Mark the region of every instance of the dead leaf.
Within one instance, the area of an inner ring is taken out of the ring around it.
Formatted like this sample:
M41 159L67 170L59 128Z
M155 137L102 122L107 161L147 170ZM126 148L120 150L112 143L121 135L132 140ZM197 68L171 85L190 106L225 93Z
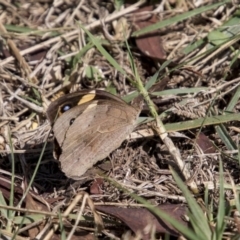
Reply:
M41 203L34 200L30 193L28 191L28 195L27 193L25 201L26 205L27 210L28 209L42 211L48 211L48 208ZM43 228L44 226L44 222L43 222L28 230L29 236L32 239L34 239L37 235ZM28 184L27 184L26 180L24 181L25 189L26 189Z
M145 208L123 208L112 206L95 206L97 210L110 215L119 219L123 222L135 233L140 232L145 240L150 239L150 232L146 233L144 230L151 225L156 228L156 233L168 233L175 236L179 236L180 235L178 231L174 229L171 225L162 220ZM175 204L167 204L158 206L156 207L167 213L171 217L177 220L186 226L189 224L183 220L186 213L186 207L182 205L178 204L174 205Z
M90 187L90 193L92 194L99 195L97 194L102 194L103 179L101 178L98 178L94 179L94 180Z
M9 180L10 179L2 175L0 177L0 191L1 191L3 195L6 200L9 200L10 196L11 184ZM14 205L18 204L18 203L20 200L22 196L23 192L21 187L16 184L14 186Z
M201 132L202 133L199 133L197 138L196 141L196 142L202 150L204 154L208 154L215 153L216 151L216 149L214 145L210 140L205 134Z
M144 54L152 58L159 60L166 60L166 53L163 46L161 36L160 38L160 34L157 30L140 36L139 36L135 38L136 44L140 51ZM144 28L157 22L158 22L156 15L153 15L147 18L140 19L136 14L142 12L146 11L150 11L154 10L152 5L144 7L143 7L134 12L132 19L132 23L134 28L134 30L139 30Z

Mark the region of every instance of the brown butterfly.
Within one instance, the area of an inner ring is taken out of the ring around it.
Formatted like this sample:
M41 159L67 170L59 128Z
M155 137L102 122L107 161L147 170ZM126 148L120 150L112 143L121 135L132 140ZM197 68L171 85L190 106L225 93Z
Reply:
M129 105L120 98L105 91L97 90L92 91L86 90L82 90L78 92L65 95L51 103L47 111L47 116L53 127L53 131L55 138L56 150L56 154L61 164L61 168L67 177L75 179L79 179L82 175L96 163L105 158L114 150L119 147L126 138L134 129L140 111Z

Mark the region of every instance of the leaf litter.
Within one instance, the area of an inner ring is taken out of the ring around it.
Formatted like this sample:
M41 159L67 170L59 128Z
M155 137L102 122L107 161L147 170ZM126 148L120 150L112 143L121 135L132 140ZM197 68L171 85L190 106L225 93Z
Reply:
M239 52L239 44L237 24L239 18L237 6L232 3L223 4L199 14L194 13L201 8L215 3L211 1L165 1L151 5L144 1L134 3L128 2L122 5L120 1L53 1L27 2L20 0L17 5L12 1L1 1L1 37L2 47L0 65L0 85L1 93L0 98L1 206L1 215L5 217L2 223L1 234L18 239L33 238L37 236L43 239L59 239L65 235L72 239L110 238L115 239L159 239L162 234L181 235L179 231L137 202L131 193L144 198L184 225L189 226L184 216L188 214L185 197L172 176L172 168L176 170L180 176L184 178L165 146L153 133L147 136L142 133L141 138L126 141L105 160L93 167L81 181L75 182L65 177L52 155L52 137L45 113L49 102L58 96L82 89L106 89L123 97L135 89L131 82L135 75L130 63L125 41L128 41L138 74L146 85L164 62L171 60L161 71L149 93L164 123L182 123L200 118L234 113L238 112L239 78L238 64ZM203 202L202 211L209 214L206 205L212 203L212 217L217 215L219 199L219 161L223 161L224 184L230 184L231 188L225 191L225 201L230 204L239 190L238 137L239 121L234 121L205 126L203 121L201 127L181 130L181 136L176 134L172 138L184 161L184 166L192 177L185 182L195 181L199 191L198 200ZM228 217L228 223L224 231L225 237L239 233L239 221L236 216L237 206L236 202L232 204L236 211ZM91 41L90 37L81 30L80 26L84 26L120 67L124 71L117 71L113 64ZM160 22L158 29L148 35L134 37L134 32ZM29 192L24 186L28 186L43 150L45 150ZM151 123L140 124L137 130L146 132L153 127ZM150 118L148 108L144 105L141 117ZM182 93L183 89L194 89L202 86L205 90ZM208 203L204 197L204 192L208 191ZM162 27L161 22L168 21L168 25ZM164 90L169 90L168 94L159 94ZM192 17L184 17L190 11ZM181 209L180 214L172 209ZM171 20L177 17L182 21ZM114 180L118 185L113 184L110 179ZM128 234L128 228L133 232ZM96 210L105 214L100 215Z

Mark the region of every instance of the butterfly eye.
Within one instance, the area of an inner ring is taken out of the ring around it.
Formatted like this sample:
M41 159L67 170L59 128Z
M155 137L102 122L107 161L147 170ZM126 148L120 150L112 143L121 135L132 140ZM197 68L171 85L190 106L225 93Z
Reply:
M61 112L63 113L71 109L71 105L67 104L69 105L65 105L61 107Z
M70 121L70 125L72 125L75 120L75 118L72 118Z

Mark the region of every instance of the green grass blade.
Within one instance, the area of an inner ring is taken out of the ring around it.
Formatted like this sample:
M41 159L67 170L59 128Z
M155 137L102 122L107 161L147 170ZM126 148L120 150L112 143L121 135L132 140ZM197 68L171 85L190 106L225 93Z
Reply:
M213 116L205 118L201 118L193 120L175 123L167 124L166 123L165 127L168 132L178 131L196 128L201 127L203 122L204 122L204 126L212 125L229 122L232 121L239 121L240 117L240 114L238 113L234 114L230 114Z
M225 209L226 211L225 205L224 188L224 181L223 170L222 161L220 161L220 168L219 166L220 172L220 176L219 180L220 186L219 200L219 204L217 218L217 222L215 230L215 236L216 236L215 240L222 239L223 239L223 235L226 224L224 220L225 216Z
M217 46L216 50L223 44L238 36L240 32L239 17L239 13L240 11L236 11L231 18L216 29L212 31L210 31L208 35L205 38L197 40L197 41L192 43L185 47L182 51L184 54L188 54L201 46L201 45L206 44L205 48L208 49L214 48Z
M86 33L93 44L94 45L95 45L98 50L107 60L113 67L124 75L126 75L126 73L123 69L111 55L103 48L101 44L101 40L92 35L90 32L81 25L79 23L79 25L84 31Z
M76 68L75 67L78 63L82 62L82 58L87 52L88 51L94 46L92 42L90 42L84 46L74 57L72 63L73 67L72 65L72 68Z
M197 87L195 88L189 88L173 89L165 90L157 92L150 93L152 94L150 95L159 96L176 95L190 94L194 93L198 93L202 91L207 91L210 89L207 87Z
M240 86L238 86L238 89L237 87L236 91L232 97L229 103L228 104L227 109L226 107L226 112L233 112L234 109L236 105L237 104L240 97Z
M0 208L1 216L2 216L6 219L8 219L8 210L4 209L5 208ZM7 206L7 204L3 196L2 192L0 192L0 204L4 206Z
M13 221L15 225L16 224L21 225L25 224L23 225L27 224L31 224L35 222L38 222L44 219L46 217L42 214L29 214L31 215L19 216L14 217Z
M138 36L149 32L163 28L168 26L179 22L190 18L191 17L192 17L207 11L218 7L228 2L231 2L228 0L217 3L199 8L193 10L176 16L166 20L158 22L155 24L149 26L133 33L132 36Z
M169 217L169 215L163 211L149 203L148 201L141 197L131 192L124 188L119 184L113 180L108 177L105 177L105 179L115 186L128 194L137 201L142 204L150 211L156 215L164 221L168 222L169 223L173 226L180 232L190 240L207 240L203 238L198 238L198 236L188 227L184 226L184 225L173 218Z
M220 124L219 126L215 126L215 129L217 133L221 139L223 143L224 143L228 150L236 150L237 148L237 147L235 143L232 139L229 133L229 132L224 125Z
M146 90L150 90L148 89L150 88L155 84L157 80L159 75L160 69L150 78L150 80L146 83L145 88Z
M173 170L172 172L173 176L179 188L180 188L184 195L188 204L188 206L191 212L191 214L189 215L191 223L195 226L195 230L197 230L197 234L199 233L200 235L198 236L202 238L200 239L210 240L212 235L210 227L208 223L208 221L199 205L198 205L196 201L192 196L187 187L180 178Z

